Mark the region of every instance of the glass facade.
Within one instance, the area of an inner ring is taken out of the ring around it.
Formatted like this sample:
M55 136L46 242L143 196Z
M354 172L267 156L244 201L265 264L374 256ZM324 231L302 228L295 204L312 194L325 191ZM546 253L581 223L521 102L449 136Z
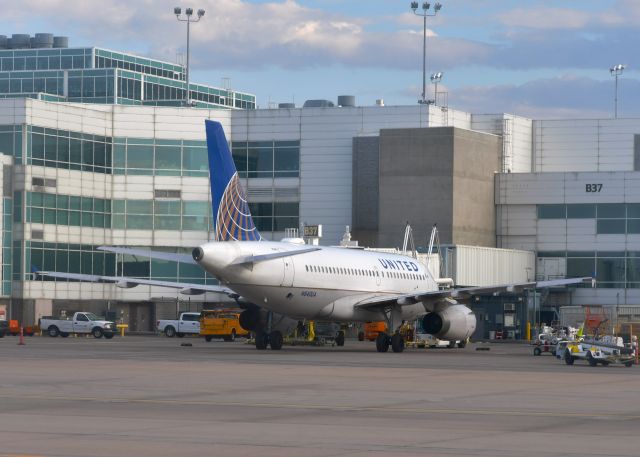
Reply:
M206 141L180 140L160 140L133 138L115 138L33 126L26 126L27 132L26 164L56 168L111 174L208 177L209 173ZM0 126L0 151L9 154L13 153L17 160L21 157L22 126Z
M115 229L158 230L211 231L211 207L208 201L185 201L178 199L135 200L114 200L39 192L26 192L26 207L25 222L31 223ZM294 214L297 218L297 209Z
M267 202L269 203L250 203L249 205L252 216L257 229L262 232L277 231L284 231L288 228L299 228L299 202L289 203Z
M97 48L45 48L41 49L0 49L0 97L24 97L83 103L152 105L159 106L180 106L184 105L186 86L184 66ZM195 107L207 108L256 109L255 95L198 84L189 83L189 97Z
M11 295L12 263L12 198L2 198L3 208L2 243L2 286L1 293L5 296Z
M35 126L27 126L28 143L26 153L26 164L56 168L111 174L112 170L112 139L107 137L54 129L48 129Z
M232 142L232 152L234 161L240 177L247 178L269 178L292 177L299 177L300 163L300 140L294 141L268 141L246 142Z
M566 258L566 277L580 277L595 276L597 288L640 288L640 252L634 251L550 251L547 252L538 252L538 258Z
M538 219L596 219L596 234L640 234L640 203L616 203L614 204L608 203L606 204L567 204L537 205L537 213Z
M209 177L209 172L206 142L189 140L159 140L127 138L114 138L113 169L114 174L143 175Z

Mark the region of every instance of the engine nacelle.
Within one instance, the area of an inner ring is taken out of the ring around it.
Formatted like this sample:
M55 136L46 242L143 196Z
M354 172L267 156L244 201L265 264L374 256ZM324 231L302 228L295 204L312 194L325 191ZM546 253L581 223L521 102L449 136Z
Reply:
M240 315L239 318L239 323L242 328L246 330L255 332L259 330L263 327L263 320L261 311L258 307L255 307L244 310Z
M476 329L476 318L473 312L468 307L458 304L453 305L438 313L434 312L425 315L422 320L423 328L427 334L431 334L440 339L451 341L459 340L463 341L470 337Z

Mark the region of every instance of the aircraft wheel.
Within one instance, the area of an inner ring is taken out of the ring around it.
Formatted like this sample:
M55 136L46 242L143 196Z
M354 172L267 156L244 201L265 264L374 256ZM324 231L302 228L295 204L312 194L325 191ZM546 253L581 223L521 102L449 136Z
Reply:
M590 366L594 367L597 366L598 362L597 361L593 356L591 352L588 352L587 355L587 360Z
M336 345L340 347L344 346L345 342L345 334L343 330L339 331L335 339L335 341Z
M358 332L358 341L364 341L365 339L365 335L363 331L359 331L361 332Z
M462 340L456 344L459 346L457 347L462 349L466 347L468 340Z
M272 331L269 335L269 342L272 350L279 350L282 348L283 344L283 337L281 332L276 330Z
M267 348L269 341L269 337L266 333L262 331L258 331L255 335L255 341L256 349L260 350L264 350Z
M398 353L403 352L405 346L403 337L398 332L391 337L391 344L392 350L394 353Z
M386 333L382 332L380 332L377 337L375 341L376 343L376 348L378 352L387 352L389 348L390 340L389 342L389 337Z

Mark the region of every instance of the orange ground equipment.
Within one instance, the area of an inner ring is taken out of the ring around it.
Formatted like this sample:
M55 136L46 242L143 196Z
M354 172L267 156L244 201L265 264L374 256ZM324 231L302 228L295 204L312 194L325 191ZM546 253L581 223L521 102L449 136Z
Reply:
M13 319L9 321L9 333L13 336L19 336L21 332L20 327L21 327L19 321ZM29 336L33 336L36 332L36 328L33 326L27 326L23 328L24 335Z
M584 330L587 335L600 335L606 333L606 327L610 321L610 320L602 306L585 306L585 313Z
M359 332L358 337L359 341L363 341L366 340L371 341L375 341L379 333L387 332L387 324L383 321L375 321L373 322L367 322L364 324L363 331Z
M200 317L200 335L204 337L208 343L214 338L221 338L225 341L234 341L236 337L249 337L249 332L241 327L239 321L240 312L235 310L222 309L220 310L202 310Z

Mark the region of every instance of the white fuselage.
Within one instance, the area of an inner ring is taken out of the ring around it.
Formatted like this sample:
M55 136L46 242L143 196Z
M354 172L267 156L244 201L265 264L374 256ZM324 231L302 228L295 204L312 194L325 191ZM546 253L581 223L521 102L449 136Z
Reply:
M383 312L358 309L355 305L372 298L426 291L437 290L437 285L427 268L412 257L346 248L322 247L316 251L243 265L230 265L235 259L298 250L307 246L281 242L222 241L202 245L203 256L198 262L203 268L216 277L226 286L257 305L291 317L340 321L361 321L384 320ZM425 314L425 307L420 303L402 307L400 318L408 320Z

